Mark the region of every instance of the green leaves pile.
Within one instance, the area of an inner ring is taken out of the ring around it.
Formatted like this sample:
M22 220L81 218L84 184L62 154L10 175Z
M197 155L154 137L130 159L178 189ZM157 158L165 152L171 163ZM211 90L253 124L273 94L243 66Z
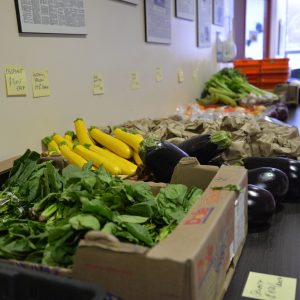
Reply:
M0 258L24 260L54 266L68 267L72 266L74 254L79 241L88 230L98 230L115 235L122 241L148 246L152 246L167 236L183 218L195 201L197 201L202 193L200 189L194 187L190 189L180 184L171 184L161 189L157 195L153 194L148 184L141 182L131 184L117 177L111 176L103 167L95 171L90 170L91 162L87 163L82 169L72 165L67 166L61 171L56 168L52 161L41 161L39 154L33 151L27 150L22 157L15 161L8 180L6 181L0 194Z
M273 93L259 88L249 83L244 74L240 73L237 69L231 68L224 68L213 75L205 84L204 89L202 93L201 98L195 100L204 105L217 104L221 104L231 106L237 106L241 100L249 96L249 95L257 97L262 101L271 100L278 100L278 96Z

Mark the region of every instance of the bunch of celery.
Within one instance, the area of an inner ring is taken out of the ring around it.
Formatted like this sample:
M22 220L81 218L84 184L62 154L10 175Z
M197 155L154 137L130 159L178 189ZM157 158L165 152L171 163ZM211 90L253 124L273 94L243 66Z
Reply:
M202 104L223 104L231 106L237 106L241 100L251 95L257 98L261 102L265 100L278 100L278 96L273 93L256 87L251 84L247 81L246 77L237 70L232 68L224 68L210 78L210 80L205 83L205 86L201 96L197 101Z

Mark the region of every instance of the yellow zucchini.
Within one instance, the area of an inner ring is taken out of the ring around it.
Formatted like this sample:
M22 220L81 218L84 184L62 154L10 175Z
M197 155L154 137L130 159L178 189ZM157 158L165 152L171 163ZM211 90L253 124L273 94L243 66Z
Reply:
M121 169L121 174L124 175L131 175L135 174L137 167L135 164L121 157L107 149L104 149L95 145L86 145L90 150L95 152L109 159L117 164Z
M80 144L94 144L94 143L90 137L88 130L86 127L84 122L82 118L77 118L74 122L76 135L78 140Z
M64 135L64 138L69 141L72 142L73 142L74 135L75 135L73 131L66 131Z
M66 142L67 146L71 149L73 148L73 143L65 139L64 137L57 133L54 133L52 136L52 140L53 140L58 144L60 144L62 142Z
M133 154L133 158L136 164L139 166L143 164L143 162L140 157L138 152L134 151Z
M56 154L54 153L60 154L60 151L57 143L49 137L44 137L46 138L42 139L42 143L46 146L47 146L48 154Z
M114 129L113 132L116 137L130 146L136 151L138 152L139 150L139 146L140 144L143 140L144 139L142 135L138 134L131 133L124 130L118 127Z
M87 160L82 157L69 148L69 146L65 143L67 142L61 142L59 145L61 153L66 160L71 164L77 165L78 167L82 168L87 162Z
M127 144L120 140L100 130L99 128L95 127L91 127L90 129L90 133L93 139L97 141L98 143L107 148L111 151L124 158L128 159L132 157L132 150Z
M88 160L92 160L93 161L93 165L97 167L98 168L102 165L108 172L114 175L122 174L121 173L121 168L116 164L105 157L100 155L94 151L90 150L84 146L79 144L75 144L73 150L78 154Z

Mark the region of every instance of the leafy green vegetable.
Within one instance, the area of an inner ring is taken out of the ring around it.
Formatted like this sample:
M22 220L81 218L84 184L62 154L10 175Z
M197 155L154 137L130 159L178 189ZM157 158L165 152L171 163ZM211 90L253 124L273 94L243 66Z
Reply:
M115 222L118 223L128 222L129 223L145 223L148 219L148 218L140 216L128 215L117 215L114 219Z
M155 196L148 184L143 182L130 183L110 174L102 167L95 171L90 170L91 161L87 163L83 169L70 165L61 170L56 169L52 161L42 161L37 153L27 150L22 157L15 161L11 174L0 192L0 257L31 261L54 266L68 267L72 266L74 254L79 241L88 230L100 230L105 233L112 234L121 240L150 247L163 239L172 232L190 208L200 197L202 191L196 187L189 189L185 185L175 184L170 184L163 188Z
M140 224L134 223L124 223L125 228L129 231L128 232L138 239L145 243L147 246L151 246L153 245L153 241L151 236L147 228Z
M200 99L196 99L199 103L203 105L220 103L231 106L236 106L238 102L250 94L253 94L257 96L263 96L269 99L276 100L279 98L276 94L258 88L254 86L248 82L245 76L236 69L232 68L224 68L213 75L206 83Z
M100 224L97 218L91 215L78 214L80 215L73 216L73 217L69 219L69 222L74 229L77 230L89 229L92 230L99 230L100 228Z

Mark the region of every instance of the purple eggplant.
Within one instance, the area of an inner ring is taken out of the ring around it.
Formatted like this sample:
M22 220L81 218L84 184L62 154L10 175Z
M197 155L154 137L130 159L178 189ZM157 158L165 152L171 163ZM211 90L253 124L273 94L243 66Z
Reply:
M225 151L231 144L231 136L229 132L225 131L218 131L211 134L200 134L192 137L184 141L178 145L179 148L186 152L190 157L196 157L201 164L209 164L210 161Z
M161 141L154 138L149 138L142 141L139 152L141 158L146 168L150 170L154 176L156 180L160 182L169 183L170 181L175 167L178 163L183 157L188 157L189 155L181 149L174 144L167 141Z
M265 224L269 222L276 209L276 203L274 198L272 194L267 190L257 186L248 183L248 222L250 226L255 226Z
M248 157L242 160L245 167L249 170L261 167L269 167L276 168L284 172L287 176L289 181L289 185L288 190L286 197L286 201L300 201L300 161L286 157Z
M289 185L289 181L287 175L282 171L276 168L268 167L262 167L248 170L248 183L265 189L272 193L277 205L284 200L288 190Z

